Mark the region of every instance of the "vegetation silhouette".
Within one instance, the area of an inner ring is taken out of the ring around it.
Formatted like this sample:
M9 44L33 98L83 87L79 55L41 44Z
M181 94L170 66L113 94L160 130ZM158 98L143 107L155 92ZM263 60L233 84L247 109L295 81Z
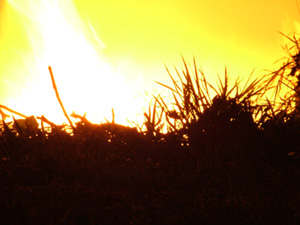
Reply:
M57 98L70 124L57 125L44 117L28 117L0 104L2 120L0 131L0 224L214 224L298 224L300 208L299 202L300 178L300 139L299 90L300 76L299 39L296 34L291 37L286 36L291 42L291 46L287 46L287 57L282 59L282 66L266 75L255 79L251 77L242 86L242 81L238 79L231 84L226 68L223 80L220 76L216 87L208 82L202 70L198 69L195 58L191 67L183 57L183 71L176 70L176 78L167 70L174 87L157 82L171 91L173 102L169 103L159 95L153 96L154 102L144 114L145 121L142 127L128 127L114 123L114 111L112 122L94 124L74 112L70 116L77 120L74 126L64 109L57 90L52 72L49 68ZM7 122L8 113L25 118Z

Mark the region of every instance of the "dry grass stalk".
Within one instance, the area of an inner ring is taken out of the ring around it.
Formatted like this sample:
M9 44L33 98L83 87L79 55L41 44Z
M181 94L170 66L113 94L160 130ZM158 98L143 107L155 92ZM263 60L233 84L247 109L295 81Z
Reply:
M193 73L190 69L184 58L182 57L184 68L181 74L175 67L176 74L179 81L178 83L167 68L167 71L173 83L173 88L159 82L157 83L171 90L174 99L173 108L168 107L164 100L160 96L156 97L157 102L165 113L165 118L169 126L168 130L173 131L184 128L187 129L189 125L199 120L201 117L204 111L211 109L215 99L218 98L224 101L233 100L238 104L246 105L256 101L265 93L262 84L263 77L261 78L252 79L252 72L244 86L240 89L240 81L236 80L232 87L229 83L229 76L225 67L224 82L218 75L218 87L216 88L208 82L202 70L197 67L195 59L193 61ZM211 97L211 93L215 93L214 98Z
M282 100L286 102L292 101L297 102L300 94L300 72L299 74L300 68L300 45L299 41L300 41L299 37L295 34L291 37L279 32L291 42L292 46L290 48L287 44L284 48L285 51L288 56L281 59L282 63L280 68L266 75L267 78L265 83L266 91L273 90L272 96L273 100L272 105L276 106ZM287 91L283 89L287 87Z
M163 113L163 109L159 114L157 110L157 105L158 101L156 98L155 100L152 111L150 106L149 104L149 108L148 113L144 113L145 119L144 125L146 126L146 134L151 138L157 137L160 133L162 130L163 124L162 119Z

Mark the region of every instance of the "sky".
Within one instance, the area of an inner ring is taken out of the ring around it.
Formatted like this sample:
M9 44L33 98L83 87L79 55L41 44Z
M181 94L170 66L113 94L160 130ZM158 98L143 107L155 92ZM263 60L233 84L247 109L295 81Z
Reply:
M247 77L255 69L255 76L263 74L268 70L276 68L275 61L285 56L282 46L288 42L278 31L288 34L299 31L300 14L296 0L260 1L256 0L248 1L230 0L222 1L212 0L208 1L200 0L154 0L150 1L116 0L105 1L81 0L0 0L0 103L28 115L44 115L55 121L60 116L60 122L64 120L52 88L47 67L52 66L61 96L68 112L74 111L82 114L86 111L95 122L104 118L111 118L111 108L115 109L116 121L122 124L126 123L125 116L131 120L148 104L145 95L167 91L154 82L155 81L171 85L165 66L172 71L173 67L182 68L182 56L190 63L194 56L198 65L202 68L206 76L214 80L218 72L222 76L226 65L230 77Z
M151 75L156 78L163 75L165 62L169 66L181 66L181 53L188 61L195 56L199 64L205 69L221 73L225 65L235 73L249 73L254 67L258 70L269 68L275 60L282 56L281 47L284 38L277 32L280 31L288 34L295 31L294 23L299 21L300 17L295 0L263 1L256 0L252 1L240 1L236 0L216 1L193 0L181 1L166 0L162 1L135 1L125 0L99 1L97 6L91 1L83 1L77 0L76 3L83 18L85 13L90 18L100 38L106 45L105 53L117 62L125 61L129 58L134 59L130 62L140 65L145 71L149 71L146 77L151 77L150 73L156 70L158 75Z

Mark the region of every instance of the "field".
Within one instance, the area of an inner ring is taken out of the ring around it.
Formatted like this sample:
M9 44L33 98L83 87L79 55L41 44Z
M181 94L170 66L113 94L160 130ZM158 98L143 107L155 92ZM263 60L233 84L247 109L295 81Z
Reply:
M71 114L78 121L73 125L67 114L68 125L57 125L42 117L38 118L40 127L35 117L29 117L11 122L6 122L6 111L17 113L4 106L0 106L2 121L0 133L0 224L196 224L300 224L300 114L299 110L300 58L298 39L294 36L289 38L292 46L288 48L288 57L284 58L279 69L259 78L251 79L243 85L238 80L231 85L226 71L223 79L220 76L217 88L208 83L202 71L197 68L195 60L191 68L183 58L183 70L174 76L169 73L174 86L170 87L163 84L173 94L174 101L171 107L161 96L153 96L154 102L145 113L145 122L143 127L128 127L111 122L100 124L92 124L84 116ZM63 107L56 89L58 99Z

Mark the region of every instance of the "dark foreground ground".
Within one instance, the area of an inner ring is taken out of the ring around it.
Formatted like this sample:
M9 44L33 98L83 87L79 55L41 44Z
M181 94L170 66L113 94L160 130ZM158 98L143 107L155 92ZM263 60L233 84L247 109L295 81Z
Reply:
M106 129L86 130L82 133L71 136L62 131L49 133L47 137L41 133L31 138L6 134L1 134L0 145L0 224L189 224L300 224L300 168L296 159L286 154L268 141L232 144L230 148L222 142L222 146L216 142L204 145L196 142L191 144L183 143L177 139L176 135L153 139L133 131L123 133ZM269 153L276 150L277 154Z

